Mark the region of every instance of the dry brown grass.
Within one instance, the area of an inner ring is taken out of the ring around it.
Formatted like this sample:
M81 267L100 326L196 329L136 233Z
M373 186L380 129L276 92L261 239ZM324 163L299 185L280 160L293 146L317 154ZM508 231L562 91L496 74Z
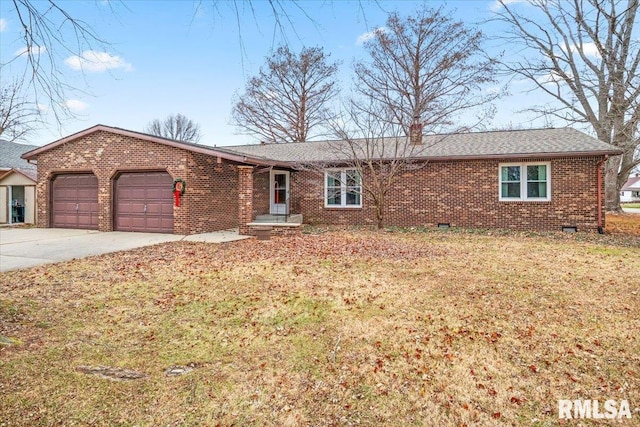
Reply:
M512 233L499 235L447 232L376 233L360 231L313 234L294 239L214 245L180 242L4 274L0 277L0 334L17 339L23 344L0 347L0 419L7 425L237 425L437 425L441 426L512 425L557 425L557 399L628 399L634 409L640 406L640 248L576 240L581 235L546 237ZM144 380L116 382L82 374L76 368L83 365L128 368L149 374ZM164 377L164 368L194 362L198 368L181 377ZM640 413L634 412L634 418L615 425L640 425Z
M608 233L640 236L640 214L632 213L621 213L615 214L611 213L607 213L606 218L606 230Z

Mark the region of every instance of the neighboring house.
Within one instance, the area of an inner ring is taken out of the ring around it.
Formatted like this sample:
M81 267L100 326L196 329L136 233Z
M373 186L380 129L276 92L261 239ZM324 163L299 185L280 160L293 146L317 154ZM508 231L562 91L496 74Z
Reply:
M628 202L640 202L640 173L636 173L632 177L631 175L625 184L621 189L620 198L621 203Z
M29 163L20 156L26 152L38 148L37 146L14 143L0 139L0 224L18 224L25 223L34 224L36 220L35 214L36 210L35 191L37 179L37 170L35 165Z
M304 223L319 224L366 225L375 223L374 206L361 191L361 180L369 179L339 165L346 164L334 148L337 141L216 147L185 143L103 125L98 125L26 153L23 158L38 162L38 226L43 227L65 227L191 234L238 227L243 235L252 233L250 224L261 214L304 216ZM570 128L425 136L414 161L422 167L410 167L402 172L386 203L385 222L393 226L434 226L440 222L453 226L549 230L571 227L592 232L604 226L602 163L608 155L621 154L618 149ZM173 195L176 179L186 183L186 190L177 207ZM328 171L318 173L300 165L332 164Z

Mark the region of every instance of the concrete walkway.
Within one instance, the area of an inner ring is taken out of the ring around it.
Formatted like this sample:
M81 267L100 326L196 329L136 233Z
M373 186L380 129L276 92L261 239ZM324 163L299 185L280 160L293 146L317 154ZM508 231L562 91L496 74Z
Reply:
M89 230L26 228L0 228L0 272L31 267L48 263L52 263L91 256L143 247L161 243L181 240L200 242L219 243L245 239L249 236L240 236L236 230L231 230L186 236L169 234L125 232L101 232Z
M624 208L623 206L623 212L627 213L631 213L640 214L640 208Z

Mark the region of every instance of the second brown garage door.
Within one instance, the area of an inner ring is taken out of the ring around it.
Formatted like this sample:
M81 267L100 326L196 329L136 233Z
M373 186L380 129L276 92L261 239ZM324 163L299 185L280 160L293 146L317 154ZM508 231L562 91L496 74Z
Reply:
M173 200L172 189L173 181L170 175L164 172L136 172L134 173L122 173L115 182L115 213L114 217L115 229L119 231L129 231L150 232L173 233Z

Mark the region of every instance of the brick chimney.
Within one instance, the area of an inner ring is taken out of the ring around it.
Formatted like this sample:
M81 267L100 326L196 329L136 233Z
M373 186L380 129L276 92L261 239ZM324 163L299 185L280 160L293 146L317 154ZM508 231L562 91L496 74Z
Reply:
M423 126L419 119L419 116L414 116L413 122L410 126L410 145L422 145L423 130Z

